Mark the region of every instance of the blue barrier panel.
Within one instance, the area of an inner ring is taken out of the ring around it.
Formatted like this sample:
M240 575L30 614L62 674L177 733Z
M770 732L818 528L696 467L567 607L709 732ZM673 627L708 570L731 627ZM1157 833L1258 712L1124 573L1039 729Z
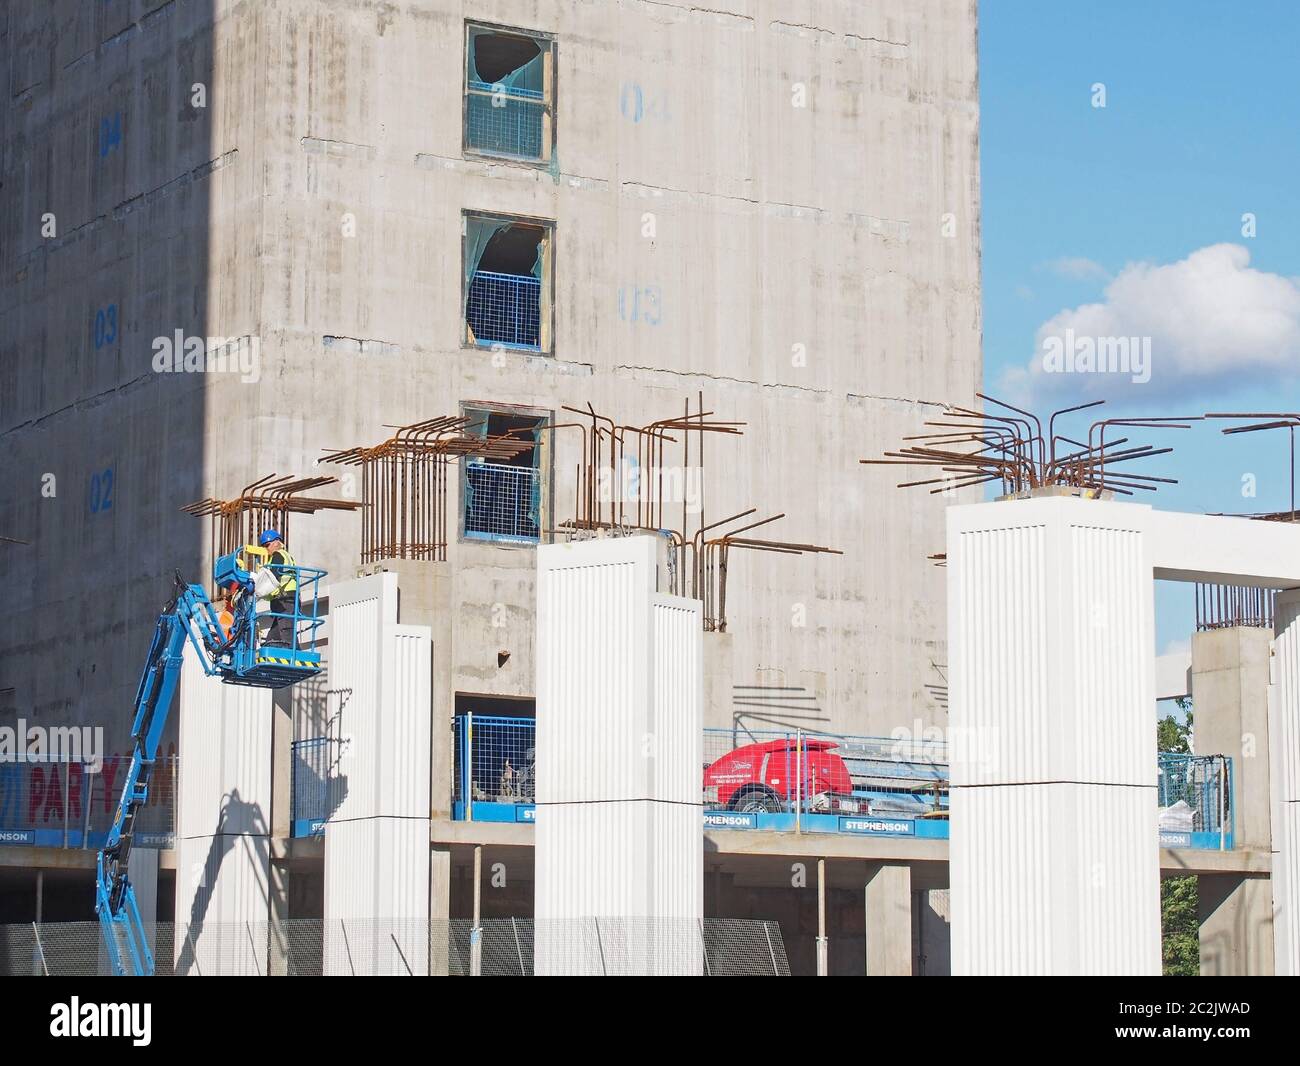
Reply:
M475 273L470 283L466 308L466 319L477 345L540 351L540 306L541 284L538 278L480 270Z
M544 122L544 95L541 91L516 88L507 88L471 79L466 97L465 124L465 142L467 148L485 153L532 161L540 160L543 154Z

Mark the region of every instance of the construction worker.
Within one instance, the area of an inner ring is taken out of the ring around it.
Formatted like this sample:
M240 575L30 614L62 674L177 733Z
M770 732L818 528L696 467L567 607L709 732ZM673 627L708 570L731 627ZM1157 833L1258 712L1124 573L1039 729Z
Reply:
M295 594L297 589L296 570L273 570L280 580L278 587L270 598L270 611L276 615L292 615L294 611ZM262 531L259 540L259 546L269 551L268 564L274 567L297 567L279 532L273 528ZM294 643L294 625L291 617L274 617L262 646L292 647Z

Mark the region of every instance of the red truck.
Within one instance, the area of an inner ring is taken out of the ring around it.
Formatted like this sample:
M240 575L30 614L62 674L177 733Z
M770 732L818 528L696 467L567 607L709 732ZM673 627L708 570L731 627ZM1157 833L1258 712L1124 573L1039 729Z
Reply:
M832 750L839 745L835 740L783 738L736 748L704 769L704 793L706 805L744 812L777 813L793 807L797 798L803 801L805 811L857 814L868 812L868 801L852 796L853 786L845 761ZM803 764L802 784L798 784L800 760Z

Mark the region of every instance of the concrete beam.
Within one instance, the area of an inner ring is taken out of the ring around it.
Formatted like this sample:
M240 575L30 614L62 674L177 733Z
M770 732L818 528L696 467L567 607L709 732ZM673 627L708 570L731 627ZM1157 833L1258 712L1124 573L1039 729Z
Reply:
M1158 656L1155 663L1156 688L1155 693L1156 700L1178 699L1190 697L1192 690L1192 655L1189 651Z
M1230 584L1252 587L1285 588L1300 585L1300 530L1288 524L1156 510L1144 505L1119 505L1147 512L1141 522L1151 550L1151 562L1155 579Z

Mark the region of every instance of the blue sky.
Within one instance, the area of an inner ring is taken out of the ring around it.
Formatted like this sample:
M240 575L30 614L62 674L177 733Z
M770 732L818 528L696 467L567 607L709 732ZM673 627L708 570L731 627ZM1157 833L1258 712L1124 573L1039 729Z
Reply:
M1111 397L1104 411L1167 415L1228 410L1300 411L1300 61L1300 3L1165 2L984 0L980 6L981 152L985 384L990 393L1029 401L1040 413L1099 395ZM1177 451L1132 469L1181 479L1142 499L1167 509L1214 512L1282 509L1290 495L1286 433L1222 436L1213 422L1162 435ZM1042 329L1055 334L1069 326L1152 336L1151 381L1135 385L1129 377L1072 374L1025 378L1022 371L1041 356ZM1157 594L1157 641L1161 648L1191 632L1191 588L1162 585ZM1242 498L1245 474L1254 475L1257 497ZM1255 235L1243 235L1243 214L1255 215ZM1094 107L1097 83L1104 85L1105 107Z

